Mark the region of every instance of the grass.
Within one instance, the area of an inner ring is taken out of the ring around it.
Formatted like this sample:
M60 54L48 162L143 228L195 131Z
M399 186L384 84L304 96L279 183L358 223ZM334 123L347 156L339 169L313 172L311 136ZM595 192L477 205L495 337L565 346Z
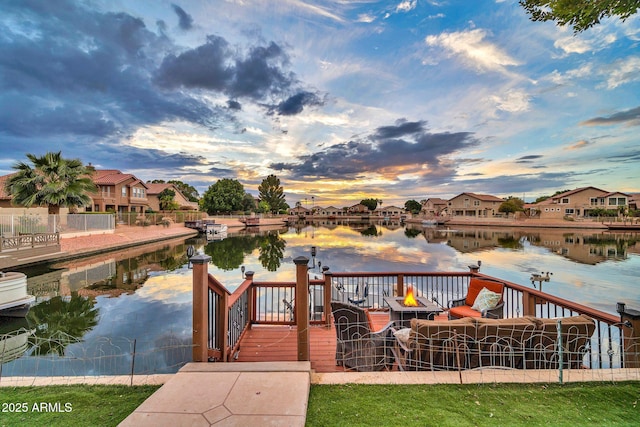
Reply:
M149 386L83 385L70 385L66 386L20 387L6 387L0 388L0 427L27 426L116 426L138 407L141 403L155 391L160 386Z
M581 383L544 385L540 384L430 385L312 385L307 414L307 426L448 426L578 426L583 425L614 426L637 426L640 418L640 382L624 382L620 383Z
M636 426L640 417L640 382L609 383L535 384L435 385L311 385L306 426L439 426L574 426L587 425L610 426ZM116 426L160 386L155 386L72 385L64 386L0 388L0 427L27 426ZM18 413L17 408L24 408L28 410Z

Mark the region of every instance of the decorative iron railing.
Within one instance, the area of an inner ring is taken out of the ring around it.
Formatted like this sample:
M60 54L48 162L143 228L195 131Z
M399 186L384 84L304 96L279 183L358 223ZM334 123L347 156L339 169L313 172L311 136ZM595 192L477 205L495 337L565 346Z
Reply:
M410 285L417 296L424 297L434 302L445 310L449 301L465 296L471 277L477 277L496 280L504 283L504 317L518 317L527 316L543 318L568 317L583 314L595 320L595 331L588 346L589 353L585 358L585 366L591 368L616 368L628 366L625 362L626 353L625 340L631 343L632 329L620 323L620 318L534 289L474 272L454 272L450 273L432 272L418 273L414 272L350 273L345 272L333 273L326 271L323 280L308 280L308 316L311 324L329 323L330 308L327 300L347 302L372 310L389 310L385 297L403 296ZM217 310L225 308L210 295L209 318L211 345L219 343L219 336L227 336L226 354L220 345L211 348L220 356L215 360L231 360L236 351L243 332L251 324L296 325L296 282L254 282L252 274L230 297L226 309L227 323L216 323L210 319L219 319L221 315ZM223 286L210 276L209 283L211 295L221 293L212 288Z
M59 245L60 243L60 237L59 233L40 233L36 234L29 234L7 237L0 237L0 252L7 250L16 250L46 246Z

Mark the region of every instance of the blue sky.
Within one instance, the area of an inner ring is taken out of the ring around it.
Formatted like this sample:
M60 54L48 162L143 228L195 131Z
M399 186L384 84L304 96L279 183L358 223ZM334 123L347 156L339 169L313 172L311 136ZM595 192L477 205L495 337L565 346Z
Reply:
M640 18L609 19L579 35L550 23L531 22L516 1L485 0L415 1L185 0L5 1L0 6L0 174L11 173L14 162L26 160L25 154L61 150L64 157L78 158L99 168L118 169L144 179L179 179L196 187L201 192L221 178L238 179L252 194L269 173L279 176L289 204L314 198L315 205L349 205L369 196L383 200L383 206L432 197L450 198L462 192L533 198L566 189L594 186L611 191L640 192Z

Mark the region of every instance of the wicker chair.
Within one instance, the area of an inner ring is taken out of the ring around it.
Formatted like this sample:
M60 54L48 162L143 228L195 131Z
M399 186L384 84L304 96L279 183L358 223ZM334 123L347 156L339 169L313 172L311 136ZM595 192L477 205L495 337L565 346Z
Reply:
M393 354L394 337L392 331L393 322L389 322L382 330L373 332L370 327L369 320L364 309L351 304L336 301L332 301L331 305L337 339L336 352L336 364L359 371L377 371L391 368L395 361Z

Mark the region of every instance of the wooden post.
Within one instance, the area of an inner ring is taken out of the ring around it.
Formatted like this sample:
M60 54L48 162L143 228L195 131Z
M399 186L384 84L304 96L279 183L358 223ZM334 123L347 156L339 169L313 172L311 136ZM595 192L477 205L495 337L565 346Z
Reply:
M330 303L332 298L332 273L328 270L323 272L325 281L324 288L324 309L325 323L327 328L331 328L331 307Z
M402 274L398 274L397 278L396 295L397 296L399 297L404 296L404 275Z
M256 298L255 289L253 285L249 288L247 305L248 303L247 311L250 317L249 322L251 324L255 323L256 315L256 303L255 305ZM253 284L253 278L255 273L252 271L247 271L245 274L245 279L251 281Z
M309 259L301 255L293 260L296 265L296 280L295 303L295 319L297 327L297 341L298 361L310 361L309 318L309 297L308 274L308 265Z
M208 362L208 324L207 320L208 312L208 263L212 257L200 254L192 257L190 261L193 266L193 273L192 277L193 283L193 345L192 356L194 362Z
M638 343L640 342L640 311L631 309L627 309L624 303L618 303L617 310L620 315L622 325L624 357L623 368L640 368L640 356Z
M536 297L528 292L523 290L522 300L523 306L523 316L536 316Z

